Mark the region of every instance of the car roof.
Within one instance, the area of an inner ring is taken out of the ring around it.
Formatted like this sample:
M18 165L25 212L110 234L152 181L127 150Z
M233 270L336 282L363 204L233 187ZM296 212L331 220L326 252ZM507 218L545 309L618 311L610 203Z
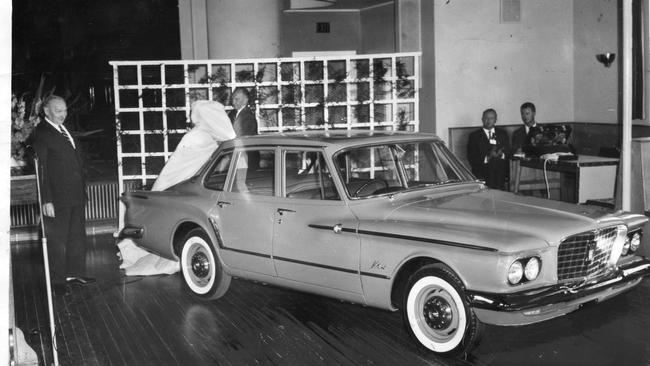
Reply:
M266 133L261 135L245 136L223 142L223 148L228 148L234 146L261 146L265 145L298 146L308 146L332 148L336 150L347 147L366 144L421 140L441 140L435 134L416 132L394 131L345 130L332 130L328 131L320 130L308 130L306 131L301 131L278 133Z

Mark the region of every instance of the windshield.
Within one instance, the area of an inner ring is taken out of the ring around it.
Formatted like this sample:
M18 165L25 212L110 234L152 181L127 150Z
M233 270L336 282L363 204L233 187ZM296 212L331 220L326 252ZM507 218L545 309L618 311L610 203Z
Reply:
M334 160L342 180L350 197L355 198L361 198L437 185L471 181L475 180L471 173L458 161L442 142L436 141L426 141L424 142L411 142L395 144L386 144L360 147L342 151L334 155Z

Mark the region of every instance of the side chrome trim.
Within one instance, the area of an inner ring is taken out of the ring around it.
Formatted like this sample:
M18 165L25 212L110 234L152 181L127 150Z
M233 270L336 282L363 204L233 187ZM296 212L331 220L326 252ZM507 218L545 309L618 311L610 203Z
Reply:
M261 257L267 258L271 258L271 255L267 254L250 251L238 249L236 249L228 247L221 247L221 249L235 252L243 254L251 255Z
M366 230L358 230L343 227L342 232L357 232L358 234L374 236L385 237L407 240L431 243L440 245L458 247L468 249L485 251L494 252L498 252L498 250L494 248L475 245L429 238L412 236L399 234L381 232ZM328 230L333 230L333 226L309 224L309 228Z
M382 275L368 272L360 272L356 270L320 264L318 263L309 262L283 257L272 256L268 254L244 250L228 247L224 245L223 241L214 221L211 217L209 220L213 230L217 239L217 243L220 249L231 251L243 254L255 256L299 264L314 267L332 270L366 276L389 280L389 276ZM327 227L324 226L320 227L315 227L321 229L332 229L332 227ZM351 232L355 231L351 229L347 230Z
M274 259L277 260L293 263L310 266L320 268L333 270L342 272L355 274L359 274L359 272L355 270L332 266L309 262L299 260L283 257L274 256Z
M373 277L376 278L389 280L390 278L389 276L383 275L367 272L361 272L359 273L363 276Z
M308 227L316 229L329 230L335 231L334 230L334 226L321 225L315 224L309 224ZM351 228L342 227L341 231L343 232L347 232L356 233L356 230Z

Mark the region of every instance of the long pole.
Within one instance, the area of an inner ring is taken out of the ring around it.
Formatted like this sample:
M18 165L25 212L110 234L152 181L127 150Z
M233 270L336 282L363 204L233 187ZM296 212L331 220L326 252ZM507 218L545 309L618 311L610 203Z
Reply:
M57 345L56 338L56 332L54 314L52 296L52 291L49 267L49 258L47 244L47 240L44 223L44 219L42 211L42 205L40 181L40 168L38 158L34 159L35 164L38 200L41 213L42 246L46 284L46 288L48 304L48 309L50 322L51 338L54 363L55 366L59 366Z
M622 183L622 209L628 212L631 208L631 151L632 129L632 0L623 0L623 45L622 49L623 55L622 60L623 66L622 121L622 142L621 161Z

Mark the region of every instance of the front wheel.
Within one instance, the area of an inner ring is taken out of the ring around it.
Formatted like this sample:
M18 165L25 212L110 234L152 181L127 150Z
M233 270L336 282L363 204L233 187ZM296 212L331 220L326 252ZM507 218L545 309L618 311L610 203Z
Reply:
M181 270L186 288L190 290L192 294L202 299L210 300L220 298L227 290L231 281L231 277L224 272L211 242L207 234L201 228L196 228L187 233L182 240L181 265Z
M445 266L439 265L431 265L422 268L414 273L408 280L402 303L402 312L404 323L409 333L418 343L423 348L443 356L455 356L469 351L477 342L480 336L482 325L470 307L464 293L463 284L453 272Z

